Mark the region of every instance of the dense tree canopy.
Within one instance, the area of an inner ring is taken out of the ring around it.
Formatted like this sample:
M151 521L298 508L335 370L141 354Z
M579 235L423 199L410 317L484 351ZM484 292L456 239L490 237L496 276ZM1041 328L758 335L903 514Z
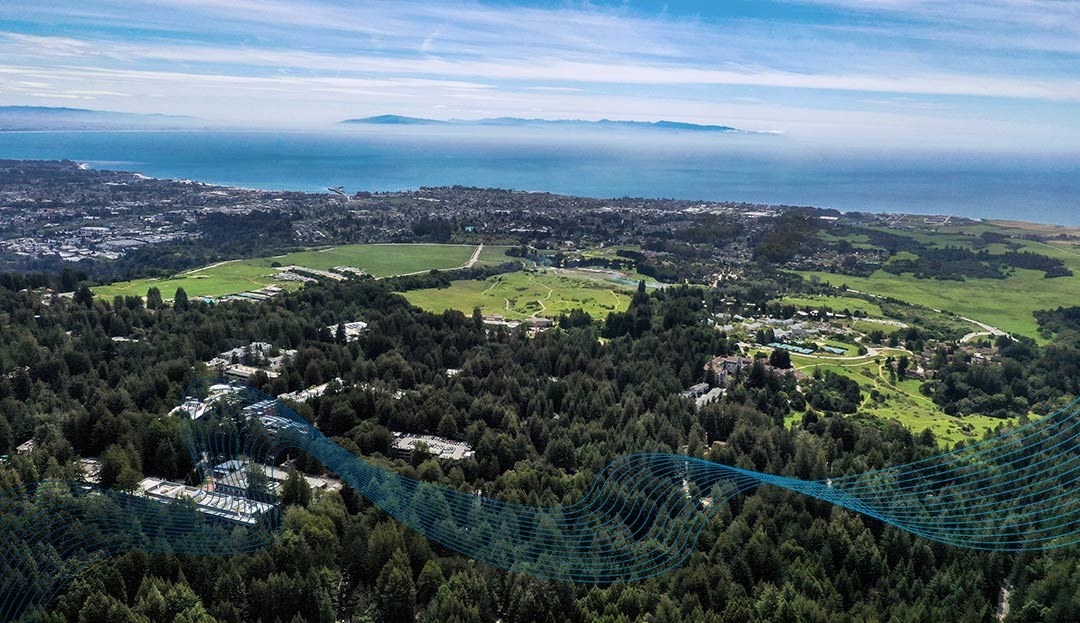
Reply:
M938 453L933 435L915 435L895 423L867 423L847 416L861 400L858 386L829 373L799 384L779 360L733 376L724 400L698 408L680 392L705 378L708 359L735 352L735 341L706 323L705 291L687 286L636 294L630 309L595 322L580 314L562 319L557 328L530 338L524 330L491 329L460 312L421 313L381 282L358 281L315 286L262 303L142 305L140 300L41 300L36 294L0 287L0 448L34 438L38 448L0 467L0 483L8 485L45 478L75 478L77 457L100 457L103 485L128 489L144 474L185 480L193 470L170 412L213 355L256 340L299 351L278 378L254 380L275 394L338 378L328 393L296 407L346 448L414 477L523 504L559 505L579 498L599 469L622 454L640 451L683 452L736 466L803 478L827 478ZM286 506L282 536L264 552L219 558L133 553L104 561L78 577L47 610L52 621L250 622L401 621L613 622L834 621L990 621L1005 580L1013 584L1009 621L1070 621L1080 580L1068 555L1016 556L965 551L927 542L870 519L789 492L766 488L745 493L716 510L691 556L680 569L642 582L592 587L543 582L478 566L400 526L353 491L314 494L294 471L284 487ZM928 390L945 405L981 396L1050 405L1075 389L1050 367L1080 359L1075 342L1042 349L1027 343L1001 343L1001 368L959 363ZM389 459L391 431L439 434L470 442L476 457L458 461ZM370 324L358 341L344 342L326 328L357 318ZM803 400L811 406L799 427L784 427L784 420ZM301 456L295 467L317 474L322 467Z

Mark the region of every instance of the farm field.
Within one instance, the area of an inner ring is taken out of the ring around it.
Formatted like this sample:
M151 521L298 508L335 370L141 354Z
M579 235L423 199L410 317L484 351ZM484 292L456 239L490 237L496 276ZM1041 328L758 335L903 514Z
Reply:
M297 289L300 283L276 280L274 265L286 266L295 265L313 269L324 270L343 265L362 269L378 277L382 277L438 269L445 270L459 267L468 261L476 248L470 245L411 244L374 244L370 245L348 245L315 250L307 250L279 256L230 261L184 272L167 278L140 279L94 287L95 296L110 298L117 295L145 295L148 288L157 286L165 298L172 298L177 288L182 287L189 297L206 296L223 296L274 285L287 289ZM496 247L489 250L485 247L479 259L494 263L505 261L505 247Z
M454 281L449 288L417 290L402 293L412 304L426 310L438 313L448 309L456 309L468 314L478 306L484 315L500 315L509 319L519 319L532 316L554 317L580 307L594 318L603 318L611 311L624 311L628 307L632 290L630 286L592 277L577 271L560 271L548 270L539 272L520 272L498 275L481 281L473 280Z

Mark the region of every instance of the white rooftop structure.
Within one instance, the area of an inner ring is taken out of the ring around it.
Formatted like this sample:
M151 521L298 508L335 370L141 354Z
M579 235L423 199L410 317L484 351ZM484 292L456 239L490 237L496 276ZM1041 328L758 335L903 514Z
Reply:
M468 443L461 441L457 441L431 435L423 435L395 432L392 447L393 451L401 457L410 457L416 445L421 443L426 444L429 453L438 458L456 460L468 458L474 456L474 451Z
M278 396L281 399L287 399L299 402L303 402L322 395L329 387L331 383L336 382L341 383L341 378L335 378L333 381L310 387L306 389L282 394Z
M700 395L695 399L695 403L698 408L715 401L719 399L724 395L726 391L724 388L714 387L704 394Z
M228 521L245 525L256 525L260 516L276 508L275 504L250 500L242 497L223 494L157 478L149 477L140 482L140 490L144 496L165 503L183 499L190 499L199 512Z
M361 333L367 329L368 325L366 322L360 321L354 321L352 322L342 323L344 329L346 341L349 342L355 341L359 339ZM327 327L333 335L336 332L338 325L334 324Z
M222 372L225 376L245 381L249 379L251 376L260 371L264 372L270 379L276 378L281 375L279 372L242 364L232 364L226 366Z
M201 400L193 397L187 397L183 403L172 410L169 414L182 415L186 415L192 419L198 419L205 415L216 402L221 399L234 394L239 391L240 387L229 384L214 384L208 388L206 398Z
M248 483L249 461L235 459L216 465L213 469L214 477L220 488L227 492L234 490L243 491L247 489ZM282 485L288 479L288 470L266 464L256 464L254 468L261 471L266 477L266 484L268 492L276 496ZM343 486L339 480L327 477L301 474L313 490L340 491Z

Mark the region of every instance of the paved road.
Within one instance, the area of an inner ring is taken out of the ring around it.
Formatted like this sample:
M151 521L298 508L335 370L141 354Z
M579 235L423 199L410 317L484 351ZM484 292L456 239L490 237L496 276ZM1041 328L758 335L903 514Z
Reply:
M1005 331L981 322L961 316L959 316L960 319L980 327L983 331L968 333L959 340L960 343L966 343L978 338L986 336L1003 336L1010 337Z

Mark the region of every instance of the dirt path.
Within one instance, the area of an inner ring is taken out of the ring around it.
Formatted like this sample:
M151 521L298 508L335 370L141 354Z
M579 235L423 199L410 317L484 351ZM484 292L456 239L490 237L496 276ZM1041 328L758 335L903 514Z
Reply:
M241 260L236 259L232 260L228 260L216 263L206 266L202 267L179 273L181 275L189 275L199 273L199 272L215 268L224 265L240 261Z
M541 299L537 299L536 301L539 305L541 309L531 314L532 317L536 317L543 312L547 310L543 302L545 300L550 300L553 294L554 290L550 287L545 284L540 283L539 285L547 289L548 291L547 295ZM531 275L528 280L533 283L537 283Z
M479 243L469 260L461 267L465 268L472 268L478 260L481 253L484 247L483 243Z
M498 275L495 279L490 286L481 292L481 296L487 295L493 289L502 282L502 276Z

